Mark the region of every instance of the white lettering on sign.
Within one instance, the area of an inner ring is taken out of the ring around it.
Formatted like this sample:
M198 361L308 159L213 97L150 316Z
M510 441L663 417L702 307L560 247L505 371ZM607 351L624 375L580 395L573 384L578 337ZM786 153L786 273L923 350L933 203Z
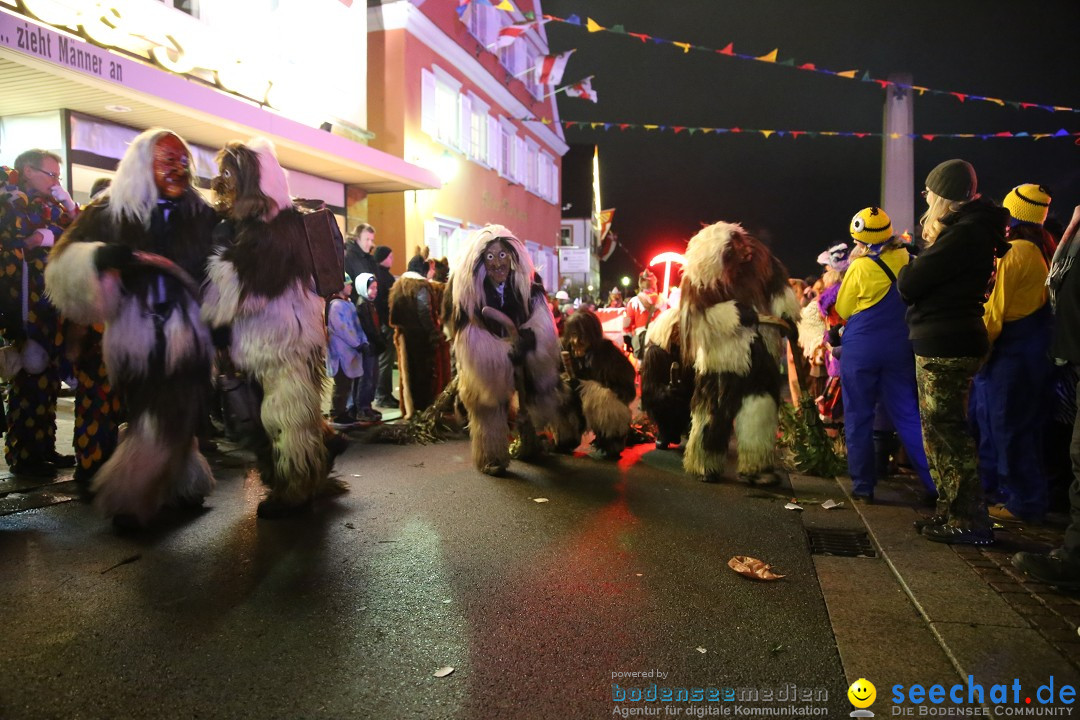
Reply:
M0 45L21 51L25 54L38 57L83 73L122 84L124 83L124 64L122 60L93 46L88 46L68 37L48 31L41 27L18 19L14 16L0 12Z

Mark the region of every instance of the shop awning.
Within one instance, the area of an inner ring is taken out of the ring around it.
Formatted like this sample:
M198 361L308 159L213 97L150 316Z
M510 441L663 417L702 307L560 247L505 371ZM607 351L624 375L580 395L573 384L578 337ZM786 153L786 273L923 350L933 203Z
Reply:
M0 9L0 115L28 114L67 108L137 128L166 127L191 142L217 148L232 140L245 140L258 134L275 142L281 165L377 193L439 188L441 184L434 172L348 139L298 122L193 79L174 74L29 21L26 17ZM119 105L126 111L109 110Z

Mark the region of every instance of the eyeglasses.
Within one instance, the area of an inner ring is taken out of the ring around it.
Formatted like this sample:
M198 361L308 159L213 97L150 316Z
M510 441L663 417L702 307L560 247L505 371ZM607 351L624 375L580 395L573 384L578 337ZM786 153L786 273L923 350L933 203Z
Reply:
M36 166L29 166L33 169L49 176L54 180L56 180L60 177L59 173L55 173L48 171Z

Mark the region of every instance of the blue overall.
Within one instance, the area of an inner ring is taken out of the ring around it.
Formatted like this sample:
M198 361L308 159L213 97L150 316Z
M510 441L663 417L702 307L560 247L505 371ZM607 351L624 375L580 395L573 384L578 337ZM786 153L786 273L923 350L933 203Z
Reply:
M854 494L872 497L877 480L873 437L876 405L880 402L891 420L911 462L928 492L936 492L928 467L923 443L915 374L915 363L905 318L906 306L900 297L894 282L884 297L870 308L857 312L848 319L842 339L842 353L840 373L845 413L845 432L848 455L848 465Z
M1015 321L1004 323L987 362L974 378L968 413L978 444L979 472L985 489L997 495L1011 513L1026 520L1040 520L1047 511L1047 480L1041 458L1043 424L1049 413L1051 364L1049 357L1052 321L1051 309L1048 303L1034 313Z

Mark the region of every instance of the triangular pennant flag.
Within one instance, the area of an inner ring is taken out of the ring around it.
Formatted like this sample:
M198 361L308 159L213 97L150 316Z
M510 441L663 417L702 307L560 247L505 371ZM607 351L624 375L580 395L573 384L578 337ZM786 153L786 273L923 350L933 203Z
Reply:
M928 141L932 141L935 137L935 135L931 134L925 134L921 136L922 138Z
M576 14L572 14L565 19L566 23L580 26L581 22L580 18Z
M610 130L611 126L612 128L612 123L604 123L603 128L606 131Z
M650 39L650 36L646 34L636 33L628 33L631 37L635 37L645 43Z
M1053 106L1053 109L1056 111L1071 112L1075 110L1072 108L1061 106Z
M587 18L587 28L589 32L596 32L601 31L607 29L597 23L591 18Z
M928 88L920 86L912 86L913 89L917 90L920 96L922 95L929 90Z
M873 82L877 83L881 89L886 89L891 83L887 80L878 79L874 79Z
M541 120L542 124L547 125L553 124L551 118L546 117L542 117Z
M798 65L798 69L802 70L815 71L817 70L815 64L811 63L804 63L806 64Z
M686 129L685 126L673 126L672 129L676 135L678 134L685 129Z
M964 102L967 96L965 94L956 92L952 92L948 93L950 94L957 98L960 102Z
M648 131L657 129L660 127L657 125L643 125L643 128Z
M524 15L525 19L531 21L535 19L535 13L532 11L528 11L524 13Z
M713 128L701 128L702 133L704 134L708 134L713 132L716 130Z
M590 125L591 129L596 129L603 126L603 123L599 122L591 122Z
M1064 129L1060 129L1053 135L1056 137L1066 137L1070 136L1070 133Z
M839 135L839 133L834 131L822 131L821 130L820 135L825 136L834 136Z
M858 71L856 70L850 70L846 71L833 73L837 76L844 77L850 79L854 79Z
M1048 134L1041 133L1039 134L1033 134L1032 136L1035 140L1039 140L1051 136Z
M865 71L862 77L861 76L861 81L865 82L869 82L872 81L869 71Z
M802 135L806 133L803 131L791 131L790 133L793 139L797 139L800 135Z
M770 130L761 130L759 131L766 139L776 131Z
M1015 137L1029 137L1029 133L1025 131L1021 131L1014 134Z
M630 124L624 123L623 123L619 125L619 130L624 131L630 127Z
M495 9L513 12L517 9L507 0L502 0L498 4L494 5Z
M692 46L690 43L677 42L673 42L672 44L683 49L684 54L688 53Z
M616 24L607 29L614 33L625 34L626 32L624 26L620 24Z
M736 127L729 129L730 132L735 133L741 133L742 131L740 128Z
M694 135L696 133L701 129L699 128L688 128L688 132L690 135Z
M775 49L768 54L755 58L760 61L767 62L775 62L777 58L778 53L778 49Z
M1012 133L1008 131L1005 131L997 133L993 136L997 137L1008 138L1014 137Z
M788 58L790 59L783 61L777 63L781 65L789 67L794 67L794 58Z
M718 54L728 55L730 56L734 54L733 47L733 43L727 43L729 44L722 49L716 52L720 53Z
M1022 103L1010 101L1006 103L1010 107L1014 109L1021 109L1022 105Z
M866 136L870 134L868 133L862 132L864 133L854 133L855 137L859 138L861 139L866 137Z
M890 133L890 139L898 139L901 137L900 133L892 132L894 133Z

